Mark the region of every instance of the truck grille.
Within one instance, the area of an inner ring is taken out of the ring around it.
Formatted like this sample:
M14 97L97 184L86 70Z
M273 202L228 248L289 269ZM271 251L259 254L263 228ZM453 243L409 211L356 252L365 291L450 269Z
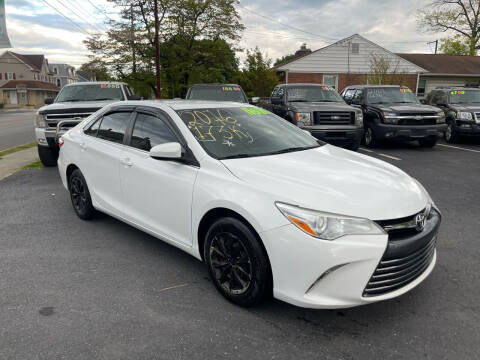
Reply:
M431 113L399 113L398 125L409 125L413 126L418 125L418 126L423 125L436 125L437 114L433 112Z
M427 268L431 262L435 252L436 236L425 245L419 249L403 257L382 258L364 291L364 296L375 296L382 295L400 288L411 282L420 276Z
M355 112L314 112L314 125L353 125L355 122Z
M82 121L85 118L93 114L93 112L89 112L87 113L57 113L47 114L46 116L46 120L47 126L52 128L56 128L58 122L66 120L71 121L69 120L73 121L78 120L78 122ZM66 128L74 127L77 124L71 123L67 123L62 126Z

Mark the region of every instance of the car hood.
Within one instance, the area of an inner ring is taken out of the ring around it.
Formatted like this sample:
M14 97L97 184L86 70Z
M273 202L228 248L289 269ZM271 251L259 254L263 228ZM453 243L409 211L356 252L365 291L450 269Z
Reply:
M41 107L38 111L40 113L48 113L53 111L60 113L68 111L72 109L76 109L83 110L81 109L90 110L97 110L109 104L119 101L120 100L109 100L107 101L97 101L75 102L69 102L55 103Z
M473 103L467 104L451 104L452 109L457 110L455 111L472 112L480 112L480 104Z
M332 146L328 145L313 149L276 155L247 158L222 160L223 164L237 177L259 190L272 194L275 201L285 202L307 208L333 213L379 220L394 219L412 215L423 209L429 201L428 196L419 184L413 178L394 166L374 158Z
M354 111L358 111L357 109L351 106L341 102L337 103L329 102L291 102L287 105L289 109L296 112L302 112L325 111L347 111L351 112Z
M383 111L389 111L401 113L403 112L408 113L421 113L426 112L424 113L437 112L441 110L436 107L428 105L418 104L376 104L372 105Z

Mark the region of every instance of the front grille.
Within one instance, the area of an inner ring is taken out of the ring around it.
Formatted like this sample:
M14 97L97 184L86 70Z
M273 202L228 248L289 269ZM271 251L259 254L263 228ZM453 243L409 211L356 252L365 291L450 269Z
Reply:
M79 122L92 114L92 112L88 112L90 113L61 113L47 114L45 119L48 126L52 128L56 128L58 122L66 120L71 121L79 120L77 121ZM71 123L67 123L62 126L66 128L74 127L77 124Z
M475 114L475 118L478 120L480 120L480 112L476 112Z
M435 125L436 123L436 119L421 119L419 120L415 119L411 118L413 119L399 119L398 124L401 125L414 125L412 126L419 125Z
M404 286L418 278L427 268L431 262L435 252L436 236L434 236L428 243L415 251L401 257L384 257L380 262L365 289L363 296L379 296L396 290Z
M355 124L355 112L314 112L314 125L351 125Z

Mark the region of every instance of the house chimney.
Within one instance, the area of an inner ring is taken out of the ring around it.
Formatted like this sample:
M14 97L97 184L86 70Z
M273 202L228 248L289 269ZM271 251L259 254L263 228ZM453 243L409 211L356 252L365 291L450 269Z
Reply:
M295 56L297 58L302 57L311 53L312 52L311 49L307 48L307 44L305 43L303 43L300 48L300 49L296 51Z

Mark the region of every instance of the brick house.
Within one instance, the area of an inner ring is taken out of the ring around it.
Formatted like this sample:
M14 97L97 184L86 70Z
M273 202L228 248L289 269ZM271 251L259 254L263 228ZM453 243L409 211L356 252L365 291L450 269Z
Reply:
M30 105L34 106L38 106L42 105L46 97L55 97L59 90L55 84L53 74L49 71L48 60L42 55L26 55L20 54L10 51L5 51L0 57L0 102L6 106Z
M320 83L334 87L339 92L349 85L362 84L367 84L372 77L372 63L375 59L389 65L390 70L394 75L384 74L385 83L388 77L395 77L401 85L405 85L416 91L420 75L428 71L400 56L391 52L359 35L356 34L303 56L292 60L276 67L277 71L281 73L283 81L290 83Z

